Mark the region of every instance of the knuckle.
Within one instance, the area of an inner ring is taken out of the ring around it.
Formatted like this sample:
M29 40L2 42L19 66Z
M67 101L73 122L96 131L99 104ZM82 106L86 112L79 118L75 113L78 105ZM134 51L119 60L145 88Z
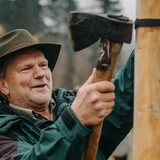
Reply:
M112 99L114 100L116 97L114 92L112 92Z
M112 82L113 90L114 91L115 90L115 86Z
M88 85L88 86L84 88L84 93L85 91L86 95L91 95L91 94L93 91L92 87Z
M91 96L89 98L91 103L96 104L97 102L97 105L100 100L100 97L98 96L99 95L94 92L91 92L86 95L89 96L87 95Z
M114 108L115 103L113 100L111 103L112 108L113 106Z

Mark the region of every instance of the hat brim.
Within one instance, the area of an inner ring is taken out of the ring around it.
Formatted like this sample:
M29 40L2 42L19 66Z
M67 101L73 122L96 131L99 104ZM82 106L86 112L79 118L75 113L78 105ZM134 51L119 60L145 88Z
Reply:
M28 44L21 46L18 47L10 52L8 52L4 55L1 57L0 58L0 63L2 64L3 62L8 56L17 51L28 48L34 48L39 50L42 51L42 52L47 60L48 60L48 65L51 71L52 72L54 68L58 58L60 52L61 46L61 44L51 43L31 43L33 44Z
M25 48L34 48L40 50L41 50L45 57L48 61L48 65L51 71L52 72L55 66L60 52L61 46L61 44L49 43L37 43L39 44L35 44L27 47Z

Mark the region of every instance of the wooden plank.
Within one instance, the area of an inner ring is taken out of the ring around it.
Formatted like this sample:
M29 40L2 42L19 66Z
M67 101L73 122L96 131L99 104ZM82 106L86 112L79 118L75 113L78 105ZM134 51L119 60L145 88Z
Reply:
M136 29L136 38L135 61L135 96L134 105L135 107L134 114L133 151L133 160L160 160L160 27L140 27ZM137 0L137 18L140 19L150 18L154 19L156 18L160 19L160 0Z

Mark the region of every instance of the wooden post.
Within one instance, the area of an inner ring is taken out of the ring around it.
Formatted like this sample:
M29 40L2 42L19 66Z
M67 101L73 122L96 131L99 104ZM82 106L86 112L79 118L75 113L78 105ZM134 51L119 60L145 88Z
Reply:
M135 61L135 95L134 106L135 108L134 113L133 148L133 160L160 160L160 27L140 27L136 29L136 38ZM160 19L160 0L137 0L137 19L143 19L147 18L152 19Z

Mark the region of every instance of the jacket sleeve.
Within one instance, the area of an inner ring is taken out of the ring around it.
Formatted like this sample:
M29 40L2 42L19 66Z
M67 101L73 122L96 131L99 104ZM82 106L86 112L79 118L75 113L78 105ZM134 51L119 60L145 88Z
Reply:
M130 56L125 65L121 68L119 72L116 76L114 80L115 88L116 99L115 100L115 106L111 114L105 119L102 131L102 134L100 142L100 147L107 158L109 157L118 145L125 137L129 132L133 126L133 107L134 81L134 51L133 51Z
M20 122L17 123L21 126L22 131L24 131L26 135L25 137L19 137L19 139L18 140L14 140L10 138L1 138L0 146L2 146L0 150L0 154L2 159L23 160L45 160L43 159L52 160L70 160L72 159L81 160L82 155L84 147L86 137L91 133L91 130L81 124L80 123L74 115L71 110L69 106L63 110L62 115L58 118L54 124L52 124L39 132L39 133L34 130L34 132L32 127L31 126L20 121ZM28 143L25 139L26 136L30 138L34 143ZM3 151L2 149L3 146Z

